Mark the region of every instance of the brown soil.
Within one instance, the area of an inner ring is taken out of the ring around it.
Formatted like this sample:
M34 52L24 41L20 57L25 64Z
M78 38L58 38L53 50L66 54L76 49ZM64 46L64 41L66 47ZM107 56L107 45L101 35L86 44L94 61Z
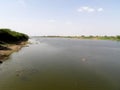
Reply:
M27 44L27 42L23 42L17 45L15 44L11 44L6 47L10 49L8 50L0 50L0 61L2 61L8 58L13 52L17 52L18 51Z

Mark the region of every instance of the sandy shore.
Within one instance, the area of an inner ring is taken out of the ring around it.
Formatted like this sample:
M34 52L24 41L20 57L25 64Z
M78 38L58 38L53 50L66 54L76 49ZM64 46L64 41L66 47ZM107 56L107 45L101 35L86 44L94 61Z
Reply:
M0 61L2 61L8 59L10 55L14 52L17 52L18 51L27 44L27 42L23 42L17 45L15 44L11 44L7 46L9 49L12 49L10 50L0 50Z

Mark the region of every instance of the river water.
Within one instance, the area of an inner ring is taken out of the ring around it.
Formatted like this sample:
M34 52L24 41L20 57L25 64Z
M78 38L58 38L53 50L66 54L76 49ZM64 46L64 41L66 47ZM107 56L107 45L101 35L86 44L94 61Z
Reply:
M93 40L82 40L76 39L54 38L32 38L31 40L32 44L27 45L30 47L26 47L22 48L19 52L16 52L10 56L8 60L4 61L4 63L0 65L0 90L120 90L120 42L115 41Z

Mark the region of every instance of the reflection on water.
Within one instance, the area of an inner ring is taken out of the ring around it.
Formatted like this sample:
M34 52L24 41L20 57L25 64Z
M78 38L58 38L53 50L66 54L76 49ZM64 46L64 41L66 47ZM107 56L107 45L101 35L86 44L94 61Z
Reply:
M119 71L120 65L120 43L115 41L90 40L67 39L56 38L35 38L31 39L32 44L29 45L29 47L25 47L19 52L15 53L11 56L9 60L5 61L4 63L0 65L0 90L27 90L25 89L32 90L84 90L120 90L120 69Z

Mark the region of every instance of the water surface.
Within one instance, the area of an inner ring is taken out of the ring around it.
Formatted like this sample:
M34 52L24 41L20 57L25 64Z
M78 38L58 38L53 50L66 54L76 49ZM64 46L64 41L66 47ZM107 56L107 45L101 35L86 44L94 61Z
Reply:
M53 38L34 38L32 39L31 40L32 44L31 44L27 47L21 48L23 49L18 52L17 52L10 56L10 58L0 65L0 90L120 90L120 42L115 41L93 40L83 40L75 39Z

